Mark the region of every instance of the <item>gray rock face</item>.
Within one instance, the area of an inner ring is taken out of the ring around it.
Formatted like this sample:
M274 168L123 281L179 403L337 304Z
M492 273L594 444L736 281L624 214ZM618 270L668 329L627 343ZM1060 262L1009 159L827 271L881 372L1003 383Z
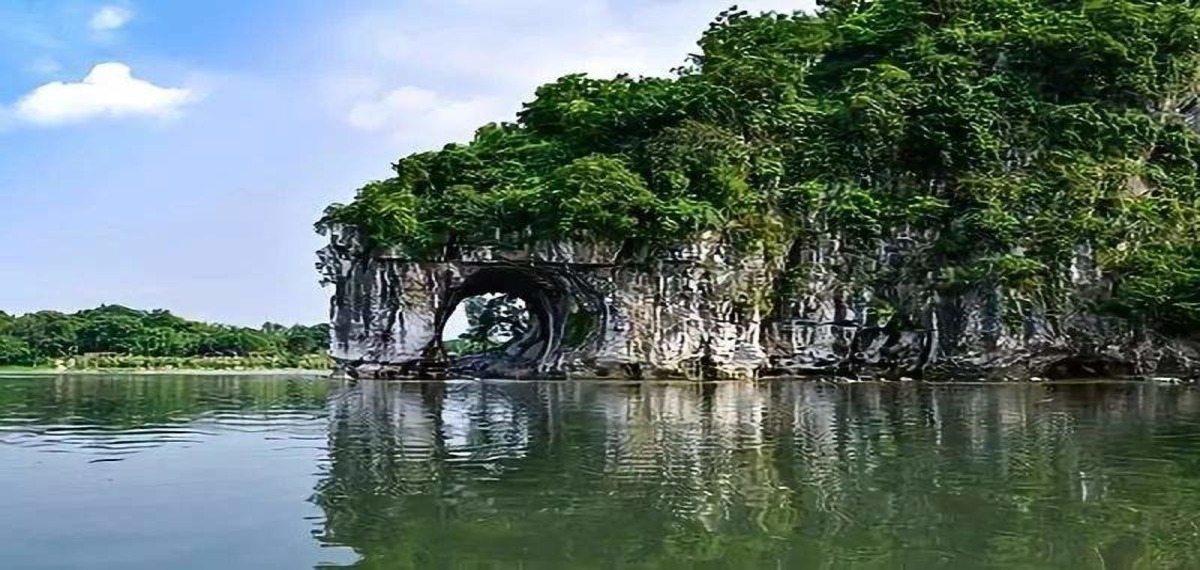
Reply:
M1194 342L1164 338L1088 309L1109 290L1094 266L1090 249L1083 245L1059 282L1034 296L997 286L950 289L938 283L927 252L933 236L897 231L887 239L869 243L847 242L832 231L797 240L784 255L741 252L712 236L663 253L621 251L619 247L585 241L548 243L514 250L474 249L422 261L387 251L365 251L352 230L329 227L330 244L317 254L324 284L331 286L332 356L352 376L381 378L453 375L518 378L577 376L637 378L749 378L774 375L827 375L894 378L1026 378L1046 376L1191 375L1199 369L1200 351ZM448 359L440 337L447 320L462 299L486 293L508 293L523 299L532 316L529 330L493 354Z

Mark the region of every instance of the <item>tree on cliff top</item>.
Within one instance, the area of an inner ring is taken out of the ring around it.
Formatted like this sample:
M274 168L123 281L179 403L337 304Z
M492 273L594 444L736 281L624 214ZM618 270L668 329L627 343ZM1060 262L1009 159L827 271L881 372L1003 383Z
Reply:
M1078 0L829 0L817 14L751 14L733 9L722 14L700 38L700 51L671 77L596 79L573 74L541 87L512 123L485 125L471 142L400 158L393 177L364 186L351 204L330 206L320 224L356 226L374 244L396 246L422 256L447 247L577 236L651 247L707 230L719 232L738 245L775 252L804 232L837 230L845 239L870 240L902 226L934 235L940 278L947 286L985 281L1035 289L1053 284L1081 243L1090 245L1117 286L1116 308L1184 329L1200 324L1200 312L1187 292L1200 288L1200 261L1193 246L1200 223L1197 160L1200 140L1181 115L1195 96L1200 58L1200 13L1190 1Z

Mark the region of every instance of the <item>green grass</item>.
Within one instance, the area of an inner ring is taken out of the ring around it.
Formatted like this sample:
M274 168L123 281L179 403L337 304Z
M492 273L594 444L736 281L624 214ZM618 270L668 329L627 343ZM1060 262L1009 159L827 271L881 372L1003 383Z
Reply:
M328 356L322 353L297 357L263 356L227 357L153 357L122 355L109 355L93 357L74 357L32 366L0 366L0 372L79 371L174 371L242 371L265 370L329 370L333 365Z

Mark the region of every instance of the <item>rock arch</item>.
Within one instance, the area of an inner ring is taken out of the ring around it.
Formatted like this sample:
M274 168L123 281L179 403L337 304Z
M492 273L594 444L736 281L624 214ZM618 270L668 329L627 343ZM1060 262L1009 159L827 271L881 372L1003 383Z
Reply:
M572 348L566 343L570 318L583 312L593 319L598 316L596 299L585 299L586 289L572 285L559 268L531 263L521 264L498 262L494 263L460 263L457 269L460 276L446 293L446 301L435 309L435 342L440 344L447 321L458 305L471 297L494 293L511 295L523 301L530 317L529 329L519 337L509 340L497 352L456 358L444 357L446 373L454 375L527 377L552 374L562 362L565 350Z
M1088 312L1097 297L1087 271L1063 270L1073 288L1052 299L1032 301L995 285L946 292L930 277L927 239L902 233L872 244L850 244L823 234L796 239L784 258L740 250L710 235L676 247L653 246L630 252L627 244L599 244L585 240L548 242L502 248L448 249L438 255L417 260L396 249L367 248L351 228L325 227L331 243L317 254L324 284L331 285L331 355L340 369L355 377L383 378L455 376L540 378L568 376L642 378L751 378L767 375L826 375L898 378L1024 378L1055 373L1056 365L1072 375L1077 364L1102 361L1105 374L1192 373L1200 367L1200 350L1195 343L1148 336L1123 321ZM494 358L457 362L447 357L441 339L442 328L457 304L467 297L488 292L512 293L524 299L536 323L527 334Z
M331 303L332 355L340 368L354 376L382 378L457 376L525 378L575 375L619 377L751 377L766 360L759 338L763 314L761 305L746 301L748 292L768 290L767 268L760 262L737 265L720 244L698 245L683 249L632 256L618 246L564 241L503 250L487 248L448 253L433 259L415 259L393 250L373 251L363 247L354 233L344 228L333 229L330 244L319 253L319 268L334 292ZM446 355L441 338L445 323L461 300L484 293L510 293L524 300L534 323L527 335L509 344L502 353L483 358L453 360Z

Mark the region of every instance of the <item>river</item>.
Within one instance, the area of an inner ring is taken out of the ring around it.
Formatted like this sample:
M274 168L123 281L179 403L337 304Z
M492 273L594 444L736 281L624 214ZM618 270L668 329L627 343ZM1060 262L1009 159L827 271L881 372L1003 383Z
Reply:
M304 377L67 375L56 377L0 376L0 569L415 568L1200 568L1200 388L1136 383L944 385L782 381L720 384L559 382L360 383Z

